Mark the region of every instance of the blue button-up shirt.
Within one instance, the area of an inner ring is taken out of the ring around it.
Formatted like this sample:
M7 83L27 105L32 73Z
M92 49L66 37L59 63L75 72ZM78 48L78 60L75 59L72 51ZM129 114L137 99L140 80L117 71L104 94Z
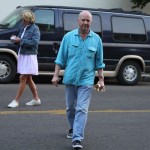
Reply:
M78 29L72 31L67 33L64 37L61 44L55 63L65 70L63 79L63 83L66 84L79 86L82 85L92 85L94 84L95 72L97 70L105 67L105 65L103 62L103 49L102 42L99 36L95 33L91 31L89 33L86 39L82 39L79 34Z

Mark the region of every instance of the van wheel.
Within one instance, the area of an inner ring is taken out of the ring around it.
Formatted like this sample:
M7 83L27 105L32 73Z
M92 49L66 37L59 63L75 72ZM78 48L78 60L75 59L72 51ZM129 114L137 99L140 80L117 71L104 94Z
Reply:
M12 81L12 79L13 81L16 75L17 69L15 61L10 57L5 55L0 55L0 83L8 83Z
M118 82L124 85L136 85L140 79L141 77L141 70L140 66L137 62L133 61L127 61L125 62L124 62L120 68L119 72L118 73L117 78Z

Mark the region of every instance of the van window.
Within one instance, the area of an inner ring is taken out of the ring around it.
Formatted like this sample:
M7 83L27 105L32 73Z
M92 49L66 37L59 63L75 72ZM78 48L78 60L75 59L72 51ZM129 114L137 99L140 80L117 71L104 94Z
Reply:
M121 17L117 17L113 16L112 19L112 24L113 36L114 40L122 42L143 42L147 40L147 39L144 23L142 19L135 18Z
M64 30L66 34L67 32L75 29L78 28L78 23L77 19L78 21L78 15L80 14L70 13L64 13L63 17L64 23ZM97 15L93 15L93 20L91 26L91 30L95 32L100 36L101 36L101 30L102 32L101 25L101 20L99 16Z
M18 8L20 9L16 9L6 17L2 20L0 22L0 29L7 29L15 27L16 24L20 21L22 17L21 14L24 9L25 8Z
M41 9L41 10L39 9L34 12L36 21L35 23L37 24L41 32L42 31L49 32L53 32L54 30L54 11L50 10Z

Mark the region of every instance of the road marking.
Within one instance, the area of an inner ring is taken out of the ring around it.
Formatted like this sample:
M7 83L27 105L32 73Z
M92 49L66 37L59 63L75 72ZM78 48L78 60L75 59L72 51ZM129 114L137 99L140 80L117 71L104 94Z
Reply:
M64 115L66 113L65 110L54 110L40 111L21 111L17 110L19 111L0 111L0 115L11 114L55 114Z
M66 114L66 110L53 110L37 111L27 111L29 110L25 111L21 111L19 110L17 111L0 111L0 115L5 115L20 114L49 114L62 115ZM89 113L150 113L150 110L118 110L111 109L107 110L90 110Z
M138 112L143 113L150 112L150 110L115 110L111 109L109 110L100 110L90 111L88 112L95 113L140 113Z

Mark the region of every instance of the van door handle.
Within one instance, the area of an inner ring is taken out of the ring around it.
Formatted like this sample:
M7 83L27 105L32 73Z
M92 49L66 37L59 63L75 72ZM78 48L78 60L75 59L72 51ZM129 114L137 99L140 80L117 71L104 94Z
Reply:
M58 43L53 43L53 51L57 54L58 53L59 45Z

